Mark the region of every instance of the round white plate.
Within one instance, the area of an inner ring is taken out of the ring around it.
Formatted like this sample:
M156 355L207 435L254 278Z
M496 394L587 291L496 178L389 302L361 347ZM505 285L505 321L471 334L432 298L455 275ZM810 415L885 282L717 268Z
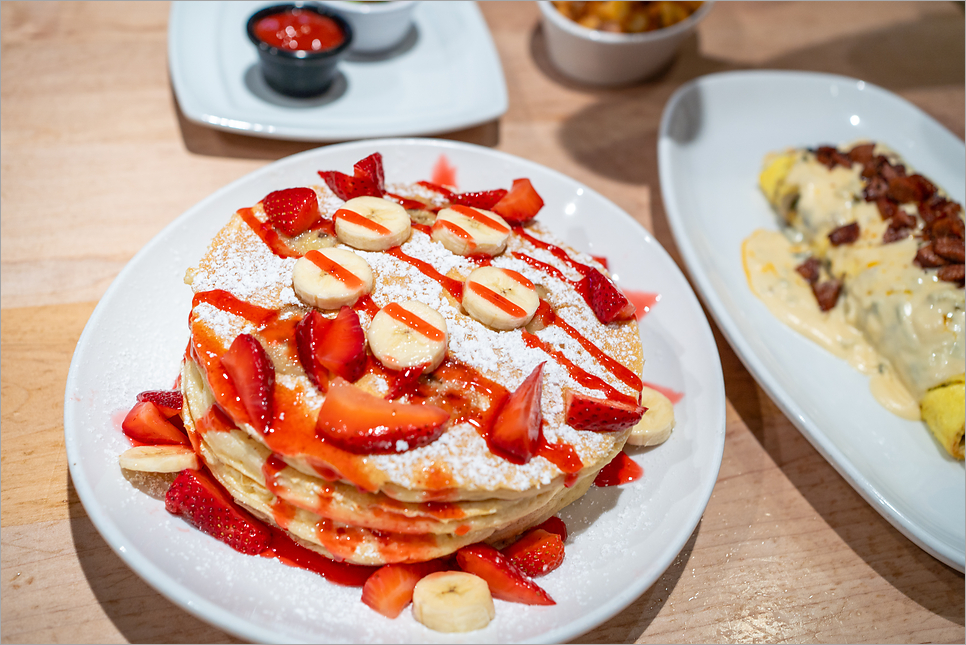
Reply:
M921 422L909 422L889 413L874 400L867 378L776 319L748 288L741 259L741 242L756 228L778 229L777 220L757 185L764 154L791 147L846 143L865 138L892 146L911 166L945 189L959 204L964 202L966 163L963 142L913 105L882 89L856 79L813 73L762 71L715 74L697 79L677 90L665 109L660 128L659 155L662 194L673 232L690 273L718 324L755 379L818 450L857 491L895 527L933 556L963 572L966 546L966 481L963 464L949 457Z
M725 395L719 359L707 320L682 274L660 245L627 214L597 193L550 169L489 149L453 142L425 140L380 140L325 147L280 160L225 187L183 214L136 255L113 283L88 322L73 357L65 397L65 437L72 481L92 521L117 554L152 586L187 611L243 639L272 642L562 642L590 630L631 603L662 574L690 538L708 502L720 465L725 433ZM267 559L242 555L165 512L163 503L135 490L122 476L116 456L128 446L118 421L142 390L172 386L188 339L187 321L192 291L181 282L185 270L202 256L209 242L236 209L254 204L272 189L319 183L318 170L336 169L351 173L353 163L375 151L382 152L388 181L427 180L441 154L456 168L461 191L509 186L513 178L529 177L546 203L539 219L578 249L607 257L621 287L661 293L661 300L640 323L646 359L644 379L685 393L676 407L677 427L668 442L654 449L630 451L646 474L632 485L594 489L561 514L571 532L563 566L538 581L558 603L551 607L534 607L497 601L497 617L486 629L461 636L433 632L418 624L407 610L396 620L387 619L360 603L360 589L335 586L316 575Z

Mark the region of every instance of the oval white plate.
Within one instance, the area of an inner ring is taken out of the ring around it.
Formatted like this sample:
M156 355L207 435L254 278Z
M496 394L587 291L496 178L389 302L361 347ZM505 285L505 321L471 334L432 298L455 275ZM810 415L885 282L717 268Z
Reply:
M811 73L762 71L715 74L699 78L677 90L665 108L660 128L659 158L662 193L671 228L692 277L719 326L760 385L812 443L869 503L899 530L940 561L964 571L966 495L963 464L947 456L922 423L901 420L877 404L870 393L867 378L777 320L748 288L739 251L743 239L757 228L777 228L777 221L756 184L765 153L789 147L847 143L861 138L880 141L893 147L911 166L944 188L957 202L964 203L964 143L915 106L881 88L850 78Z
M340 145L310 151L271 164L216 192L181 216L136 255L111 286L89 320L73 357L65 397L65 437L72 481L90 517L112 549L147 582L184 609L243 639L274 642L452 642L455 636L433 632L416 623L408 611L393 621L378 615L360 602L360 590L335 586L315 575L263 558L243 556L165 512L163 503L138 492L122 477L116 457L128 445L117 424L139 391L172 385L188 338L186 322L192 293L181 281L186 269L200 258L212 237L236 209L253 204L270 191L289 186L319 183L317 169L350 171L353 163L374 151L382 152L389 181L412 181L428 178L441 154L457 168L461 191L509 186L513 178L528 176L547 203L539 218L577 248L608 257L621 287L661 293L662 298L640 324L647 363L644 379L686 393L676 408L678 425L669 441L658 448L631 452L646 473L637 483L615 488L595 488L562 514L572 534L563 566L539 580L559 604L545 609L497 601L497 617L486 629L460 637L468 642L563 642L591 629L627 606L663 573L693 533L711 494L721 460L725 431L725 398L720 363L707 320L682 274L660 245L628 215L599 194L554 171L502 153L465 144L427 140L383 140Z

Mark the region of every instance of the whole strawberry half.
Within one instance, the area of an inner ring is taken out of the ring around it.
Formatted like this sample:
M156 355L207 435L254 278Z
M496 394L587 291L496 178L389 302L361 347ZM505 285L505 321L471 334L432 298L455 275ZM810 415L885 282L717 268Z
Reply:
M157 405L162 414L168 418L175 416L180 412L183 406L183 394L178 390L152 390L142 392L137 395L137 401L151 401Z
M250 424L263 433L273 417L273 395L275 379L275 370L271 360L257 339L249 334L240 334L233 342L230 348L221 358L222 365L231 382L234 386L248 415Z
M411 404L389 401L368 393L337 376L331 383L320 411L316 426L316 435L346 451L358 454L388 454L405 452L428 444L437 439L443 432L449 413L438 407L426 404Z
M453 195L451 202L455 204L486 210L490 210L506 195L508 191L504 189L497 189L488 191L463 193Z
M544 202L532 185L528 178L514 179L510 191L489 209L500 215L509 223L515 225L522 224L534 218L543 206Z
M590 268L584 278L587 282L586 296L595 314L600 321L605 324L616 321L633 319L636 309L634 305L620 292L610 279L605 276L598 270Z
M268 547L271 537L268 527L236 504L224 488L205 470L184 470L177 476L165 495L165 507L170 513L181 516L200 530L225 543L236 550L249 555L259 554Z
M541 529L559 535L562 541L566 542L568 535L568 531L563 520L556 516L554 516L549 518L535 528Z
M342 307L335 319L328 319L315 309L306 315L296 328L296 344L301 364L309 377L321 391L326 392L328 385L328 372L331 372L351 382L358 380L364 373L366 364L366 338L357 314L351 307Z
M313 189L305 187L296 187L273 192L262 199L262 206L266 214L276 229L291 237L297 236L309 229L317 222L321 215L316 194Z
M512 463L519 464L527 464L536 452L541 440L542 422L541 396L542 390L542 370L545 363L540 363L514 392L509 395L500 410L486 438L490 451Z
M143 400L136 403L122 421L122 431L129 438L141 444L150 445L189 445L188 437L178 426L174 425L155 403L149 400Z
M563 562L565 553L564 542L558 534L539 528L528 531L514 543L503 549L502 553L523 570L528 576L533 577L544 575L557 568Z
M456 556L458 565L464 571L478 576L487 582L493 597L511 602L534 605L555 605L555 601L518 566L509 558L494 548L483 543L477 543L458 549Z
M430 561L410 564L398 563L384 565L375 571L365 582L362 593L362 602L379 613L390 618L397 618L404 608L412 602L414 589L418 581L428 574L446 569L444 561L438 559Z
M637 405L632 405L589 396L584 394L566 390L564 396L565 415L567 424L578 430L586 430L600 432L615 432L624 430L633 426L639 422L647 408Z

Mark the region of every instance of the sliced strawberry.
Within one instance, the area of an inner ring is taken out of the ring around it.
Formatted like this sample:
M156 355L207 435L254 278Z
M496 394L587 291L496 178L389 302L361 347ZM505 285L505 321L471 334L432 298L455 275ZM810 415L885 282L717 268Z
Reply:
M514 179L510 191L490 209L500 215L508 222L515 225L522 224L534 218L545 203L527 178Z
M350 199L361 196L370 196L381 197L382 194L376 184L368 177L353 177L337 171L319 171L319 174L331 190L340 198L347 201Z
M557 515L549 518L535 528L542 529L549 532L554 533L560 536L562 541L566 542L568 535L568 531L565 523Z
M599 432L614 432L624 430L638 423L646 410L645 407L606 400L574 392L568 389L564 395L564 401L566 420L567 424L578 430L587 430Z
M465 193L454 195L451 201L455 204L487 210L490 210L509 192L504 189L489 190L491 191L473 192Z
M229 378L234 386L249 417L249 423L263 433L272 419L273 395L275 376L274 366L259 341L249 334L242 334L237 337L229 349L221 358L221 362Z
M344 306L334 320L327 319L315 309L306 315L296 328L296 340L300 361L309 377L323 392L327 390L329 371L351 382L358 380L364 374L366 362L366 338L357 313L350 307Z
M556 604L546 592L534 582L515 564L507 557L494 548L483 543L476 543L457 550L457 562L461 569L478 576L486 581L494 598L531 605L552 605Z
M502 553L517 565L530 577L536 577L546 574L560 566L564 559L564 542L558 534L538 528L529 531L514 543L503 549Z
M183 406L183 398L182 393L178 390L154 390L141 392L137 396L137 401L150 401L156 404L163 415L169 419L179 414Z
M305 187L296 187L273 192L262 199L262 206L269 219L276 228L292 238L310 229L319 219L321 215L316 194L313 189Z
M300 362L308 377L322 393L328 391L329 377L328 369L317 359L315 348L322 344L322 340L332 321L321 315L317 310L313 309L310 313L305 316L296 327L296 346Z
M184 470L177 476L165 495L165 507L170 513L182 516L198 529L227 544L236 550L249 555L259 554L268 547L270 540L269 528L236 504L224 488L205 470Z
M169 420L161 410L154 402L147 400L137 402L128 413L122 422L122 430L129 438L142 444L153 445L190 445L187 435Z
M385 191L384 173L381 153L377 152L361 160L354 165L354 174L356 178L367 178L373 183L381 196Z
M500 410L492 427L486 437L487 444L491 452L515 464L526 464L533 457L540 443L542 428L542 411L541 404L542 382L542 370L545 363L540 363L512 394L508 396Z
M588 300L598 319L605 324L615 321L634 319L636 308L617 288L611 280L595 269L589 269L585 275L588 282Z
M368 393L336 376L331 384L319 414L316 426L316 435L342 449L357 454L388 454L404 452L426 445L437 439L443 432L443 426L449 417L449 412L428 404L410 404L388 401Z
M362 592L362 602L379 613L390 618L396 618L412 600L414 587L419 580L431 573L446 569L444 561L436 559L426 562L410 564L397 563L385 565L378 569L367 579Z

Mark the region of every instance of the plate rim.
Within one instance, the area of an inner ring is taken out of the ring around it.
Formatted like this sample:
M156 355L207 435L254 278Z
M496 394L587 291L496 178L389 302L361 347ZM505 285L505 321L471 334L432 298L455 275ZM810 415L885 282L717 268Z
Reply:
M102 297L84 328L74 352L66 384L64 405L65 442L71 478L80 499L94 526L116 554L150 586L180 607L202 620L240 638L256 638L269 642L276 640L279 635L250 621L240 631L234 614L186 588L175 584L186 596L176 599L144 572L161 579L173 580L149 559L138 553L140 545L131 543L98 502L86 478L77 476L82 466L77 463L79 436L70 430L79 422L74 418L78 411L71 397L78 389L78 367L87 345L115 293L123 289L129 274L137 271L140 258L149 255L155 247L163 245L169 232L191 218L200 216L211 203L247 184L257 177L275 172L280 164L297 164L301 158L321 157L351 149L392 146L414 146L442 150L464 149L482 152L495 163L508 160L517 168L535 168L613 205L615 213L631 225L638 227L676 280L687 288L680 292L690 309L700 312L698 297L689 286L682 271L656 239L624 210L590 187L550 167L501 151L463 142L416 138L389 138L338 144L306 151L281 159L255 170L220 188L183 212L140 250L123 268ZM602 624L631 604L665 573L696 530L710 500L721 465L726 431L726 399L719 357L709 321L703 316L694 324L705 343L714 350L709 367L716 367L710 379L713 391L700 394L710 401L717 399L717 406L707 408L718 426L706 430L707 438L714 441L711 465L697 490L695 505L685 514L686 520L674 533L675 539L652 560L660 563L653 579L644 584L629 586L600 605L589 621L576 620L562 627L544 632L523 642L557 642L574 638Z
M420 136L440 134L473 126L499 118L508 110L508 93L502 64L486 22L476 2L458 2L456 11L460 11L475 27L476 46L483 53L488 71L494 75L492 87L483 95L493 97L490 103L472 113L451 112L448 119L435 117L430 121L425 120L411 127L378 127L366 126L350 128L339 124L313 128L311 118L297 125L276 125L241 119L242 114L218 114L217 105L213 107L210 101L198 96L185 77L183 57L183 45L175 27L191 12L200 12L203 4L220 4L183 0L175 0L170 6L167 35L168 71L177 104L185 118L192 123L231 133L262 138L311 142L348 142L359 139ZM423 9L414 13L417 21L431 21L433 13L441 10L433 3L425 1ZM269 6L270 0L259 3Z
M690 235L673 186L673 171L670 158L677 145L670 134L671 122L686 96L702 86L756 84L780 79L827 85L835 83L854 86L882 100L892 101L897 105L922 117L929 125L942 131L966 151L963 142L933 117L902 97L873 83L844 75L815 72L767 69L763 70L741 70L713 73L698 77L682 85L671 95L663 111L658 132L658 162L662 197L672 233L686 265L688 274L722 333L757 383L793 424L860 496L902 534L937 560L961 572L966 564L966 546L958 552L901 512L813 422L799 404L788 395L746 341L739 327L703 269Z

